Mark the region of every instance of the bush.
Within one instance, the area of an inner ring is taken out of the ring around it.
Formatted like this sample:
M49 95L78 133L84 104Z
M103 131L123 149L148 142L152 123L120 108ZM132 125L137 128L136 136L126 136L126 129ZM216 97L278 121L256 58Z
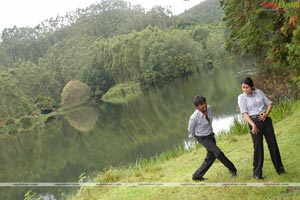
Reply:
M10 125L15 124L15 120L13 118L9 118L5 121L5 125Z
M43 96L42 95L38 96L35 100L35 105L40 109L42 114L44 114L45 111L49 111L50 112L54 110L57 106L57 105L56 101L52 98L48 96Z
M90 87L84 83L78 80L71 80L73 81L68 82L66 86L64 88L61 95L61 105L64 107L71 107L79 105L86 103L92 99L93 93Z
M292 101L287 100L283 100L276 104L275 104L270 115L272 118L273 122L276 122L281 120L286 117L292 112L292 108L294 104L293 105Z
M21 127L25 129L30 128L32 125L33 124L32 119L30 116L25 116L21 118L19 122L20 122Z

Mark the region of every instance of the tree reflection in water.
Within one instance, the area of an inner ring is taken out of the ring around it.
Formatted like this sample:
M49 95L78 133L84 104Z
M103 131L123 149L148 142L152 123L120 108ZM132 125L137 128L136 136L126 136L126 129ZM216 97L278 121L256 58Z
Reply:
M97 122L99 114L99 111L97 107L91 104L86 104L88 105L81 106L71 110L64 114L64 118L69 122L70 126L81 132L86 132L91 131Z

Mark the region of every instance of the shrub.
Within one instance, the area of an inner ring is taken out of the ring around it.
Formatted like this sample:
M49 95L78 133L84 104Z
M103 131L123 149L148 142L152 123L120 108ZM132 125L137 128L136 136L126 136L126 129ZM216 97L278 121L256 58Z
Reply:
M20 120L19 122L22 128L26 129L31 127L32 125L32 118L29 116L23 116Z
M5 121L5 125L10 125L15 124L15 120L13 118L9 118Z
M42 114L44 114L45 111L50 111L50 112L54 110L57 106L57 105L56 101L52 98L48 96L43 96L42 95L38 96L35 100L35 102L34 102L36 106L40 109Z
M70 107L79 105L83 104L87 102L92 98L93 94L93 93L90 87L84 83L78 80L73 80L69 82L68 83L64 88L61 95L62 102L61 105L65 107Z

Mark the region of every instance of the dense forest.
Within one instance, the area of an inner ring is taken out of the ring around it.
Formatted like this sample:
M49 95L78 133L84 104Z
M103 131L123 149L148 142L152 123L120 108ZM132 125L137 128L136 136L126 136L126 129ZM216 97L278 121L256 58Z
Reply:
M290 87L300 88L300 44L299 9L287 8L277 8L273 10L264 7L261 1L209 0L205 1L179 15L175 16L166 8L157 6L148 11L141 7L121 0L103 1L93 4L86 8L76 10L65 15L43 21L35 27L16 27L4 29L1 36L0 51L0 80L1 84L0 115L0 128L2 123L13 123L13 119L28 115L37 115L44 110L53 110L61 105L65 87L71 80L77 80L91 89L91 93L94 98L100 100L112 87L125 83L132 83L140 88L144 93L153 88L158 88L175 79L189 76L195 73L204 73L214 67L222 67L221 61L242 55L244 60L251 61L252 64L245 64L241 67L247 68L252 67L262 71L266 80L273 81L268 87L274 87L274 77L284 74L284 79L276 79L288 81Z

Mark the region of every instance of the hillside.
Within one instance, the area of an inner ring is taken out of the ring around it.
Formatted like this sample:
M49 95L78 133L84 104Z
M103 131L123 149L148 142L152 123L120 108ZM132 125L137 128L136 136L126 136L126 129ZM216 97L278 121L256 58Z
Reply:
M137 165L133 167L126 167L118 169L109 169L105 174L101 174L95 180L102 183L120 183L125 185L122 186L83 187L77 195L71 198L75 200L94 199L108 200L111 199L135 199L139 200L164 199L229 199L300 199L299 179L300 173L298 169L300 161L292 158L298 157L300 127L298 125L298 120L300 116L299 104L293 109L295 112L284 119L275 124L275 130L282 157L287 173L280 176L276 173L271 162L269 153L265 147L265 162L263 171L265 179L257 182L252 176L252 142L250 136L246 134L240 136L234 135L222 136L217 138L218 145L235 164L238 169L238 176L234 179L230 179L228 172L217 160L205 176L208 180L201 182L192 182L191 175L205 156L206 152L203 148L193 148L188 151L184 151L172 152L178 156L175 156L171 153L167 154L145 164ZM141 184L140 186L126 186L126 183ZM157 187L152 185L157 183ZM163 186L158 185L163 183Z
M179 15L178 16L179 19L184 19L185 21L194 22L199 22L208 24L217 22L221 21L221 20L223 16L223 11L220 5L220 1L218 0L206 0L193 7Z

